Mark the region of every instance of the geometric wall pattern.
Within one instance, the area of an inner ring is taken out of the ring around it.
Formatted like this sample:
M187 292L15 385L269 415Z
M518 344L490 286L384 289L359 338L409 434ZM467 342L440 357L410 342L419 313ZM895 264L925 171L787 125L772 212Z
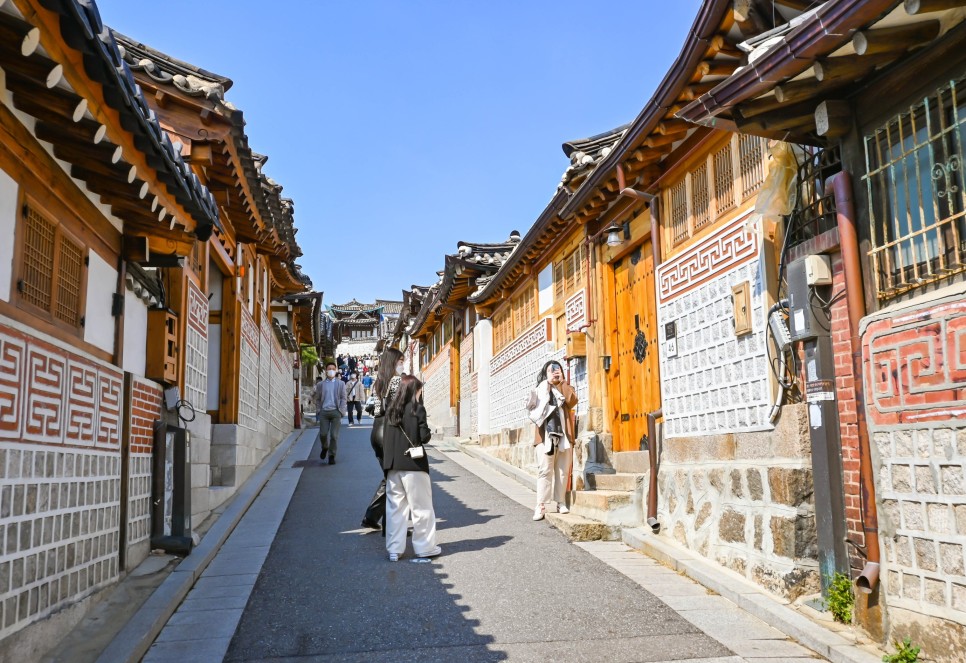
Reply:
M244 305L241 309L241 329L242 333L239 384L239 425L252 430L258 430L259 404L259 348L260 336L259 329Z
M185 399L197 409L203 410L207 400L208 340L208 321L209 311L208 300L192 280L188 278L188 312L185 341L186 348L185 367Z

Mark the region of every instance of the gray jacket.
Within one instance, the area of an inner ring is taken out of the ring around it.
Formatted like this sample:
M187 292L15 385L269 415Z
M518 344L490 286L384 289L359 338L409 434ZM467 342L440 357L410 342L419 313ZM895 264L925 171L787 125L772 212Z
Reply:
M344 417L347 413L347 402L345 384L340 378L335 378L330 382L334 382L336 387L336 396L337 408ZM323 399L323 385L327 383L327 379L317 383L313 395L313 399L316 405L318 411L321 411Z

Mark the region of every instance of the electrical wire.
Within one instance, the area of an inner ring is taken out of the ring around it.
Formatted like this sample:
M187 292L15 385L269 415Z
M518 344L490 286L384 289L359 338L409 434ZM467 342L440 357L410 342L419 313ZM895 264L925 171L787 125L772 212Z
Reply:
M188 401L184 399L179 399L175 405L175 410L180 421L184 424L192 422L196 419L197 413L193 405ZM188 418L181 413L186 408L190 413L190 418Z

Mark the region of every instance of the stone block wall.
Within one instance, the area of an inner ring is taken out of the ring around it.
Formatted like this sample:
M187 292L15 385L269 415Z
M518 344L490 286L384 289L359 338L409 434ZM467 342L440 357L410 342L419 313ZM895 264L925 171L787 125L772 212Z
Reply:
M0 420L0 640L113 582L118 574L121 465L120 439L123 401L123 377L116 368L49 337L34 332L11 320L0 321L0 408L3 414Z
M737 572L774 593L792 599L818 590L817 545L807 418L804 404L785 406L774 432L753 432L670 439L665 442L658 479L658 517L662 525L662 533L695 552ZM642 487L646 496L648 480L646 475Z
M126 479L128 483L125 570L130 570L137 566L150 553L152 476L153 422L161 417L162 388L156 382L133 376L130 394L129 412L130 416L128 446L128 470Z
M474 358L473 354L474 342L473 332L469 332L460 343L460 399L459 422L459 434L463 439L477 435L473 416L474 392L472 383L474 375L473 366Z
M658 268L659 296L658 312L662 395L666 437L713 435L742 431L758 431L771 429L768 418L772 397L769 381L770 371L766 354L765 287L762 280L758 233L745 226L748 218L746 214L731 221L705 240L666 261ZM732 287L745 282L750 284L752 333L736 336L733 324ZM669 356L665 325L672 322L676 325L676 355Z
M437 356L422 370L423 392L423 399L427 412L428 422L435 435L450 435L455 433L456 425L454 409L451 405L451 345L446 343Z
M933 660L952 662L966 649L966 354L966 289L960 284L921 303L867 317L863 334L867 411L877 488L882 564L881 580L888 614L889 638L911 636Z

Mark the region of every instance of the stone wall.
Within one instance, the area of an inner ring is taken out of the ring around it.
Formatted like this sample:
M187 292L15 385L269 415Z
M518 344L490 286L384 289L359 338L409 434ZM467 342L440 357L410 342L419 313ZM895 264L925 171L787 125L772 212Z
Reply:
M748 216L744 215L733 220L703 241L668 260L658 268L659 293L658 322L660 341L661 385L666 438L771 429L768 419L772 398L765 342L765 289L762 280L758 233L745 227ZM752 332L736 337L733 322L732 287L745 282L750 284ZM672 321L676 328L676 355L669 355L666 325Z
M123 379L117 368L5 318L0 325L0 411L0 551L0 640L113 582L118 577Z
M818 590L817 545L806 409L804 405L789 405L784 407L776 429L772 432L730 433L716 436L684 437L668 440L664 443L659 475L658 517L662 525L662 533L690 549L743 575L772 592L792 599ZM646 496L649 480L645 475L642 490Z
M474 355L473 357L474 338L471 331L460 343L460 398L459 421L459 437L466 438L474 436L476 431L473 413L475 398L473 386L475 372L473 370Z
M966 363L963 352L966 347L966 289L959 285L917 305L871 316L863 322L867 411L877 485L882 563L881 581L886 598L890 638L912 637L933 660L953 662L966 648L966 436Z
M445 344L436 357L422 370L423 392L423 399L427 411L428 423L435 434L454 434L456 427L454 409L451 405L451 357L451 344Z

